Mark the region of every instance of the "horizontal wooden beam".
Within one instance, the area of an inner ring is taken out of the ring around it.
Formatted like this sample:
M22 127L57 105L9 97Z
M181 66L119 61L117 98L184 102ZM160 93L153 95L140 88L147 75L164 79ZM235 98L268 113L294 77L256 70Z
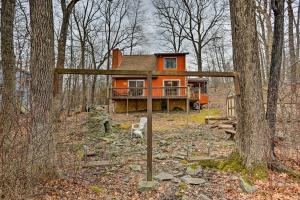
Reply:
M93 75L128 75L143 76L147 76L147 74L152 73L152 76L190 76L211 77L233 77L233 78L238 76L238 72L202 72L194 71L174 72L163 72L155 71L135 70L105 70L85 69L78 69L60 68L56 68L54 73L61 74L72 74Z

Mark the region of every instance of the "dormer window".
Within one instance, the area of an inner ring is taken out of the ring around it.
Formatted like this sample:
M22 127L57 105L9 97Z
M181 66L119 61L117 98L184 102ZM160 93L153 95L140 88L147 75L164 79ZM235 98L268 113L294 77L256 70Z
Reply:
M176 69L177 67L177 61L176 57L172 57L174 58L164 58L164 68L167 69Z

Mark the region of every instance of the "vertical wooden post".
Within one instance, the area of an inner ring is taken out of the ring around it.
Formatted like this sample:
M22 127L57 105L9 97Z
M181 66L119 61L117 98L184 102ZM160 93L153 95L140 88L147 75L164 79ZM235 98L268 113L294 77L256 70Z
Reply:
M59 92L59 74L54 71L53 82L53 97L56 97Z
M129 107L128 109L129 105L129 101L127 96L126 103L126 115L128 115L128 111Z
M169 114L170 105L169 104L169 98L167 98L167 113Z
M107 112L109 115L110 111L110 99L109 90L109 86L107 86Z
M147 181L152 181L152 72L149 72L147 76L147 86L148 90L147 107Z
M190 98L189 100L190 96L189 88L187 85L186 90L186 95L187 93L186 98L186 127L187 143L187 159L189 159L189 153L190 149L189 147L190 143L189 145L190 142L189 137L190 137L189 134L189 104L190 100L189 102Z
M201 85L199 81L199 114L201 111Z

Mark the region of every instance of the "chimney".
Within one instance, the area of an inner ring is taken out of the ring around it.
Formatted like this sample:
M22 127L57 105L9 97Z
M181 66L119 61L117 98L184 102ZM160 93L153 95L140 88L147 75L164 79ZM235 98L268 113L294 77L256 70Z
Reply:
M121 63L122 59L122 54L120 50L121 49L115 48L117 49L113 49L112 52L112 69L115 69L119 67Z

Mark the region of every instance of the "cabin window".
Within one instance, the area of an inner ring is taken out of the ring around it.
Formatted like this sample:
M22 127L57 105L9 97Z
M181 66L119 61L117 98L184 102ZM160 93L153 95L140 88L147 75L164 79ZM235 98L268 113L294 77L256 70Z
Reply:
M167 96L179 96L180 92L180 81L178 80L165 80L164 83L164 95Z
M177 67L177 59L175 58L164 58L164 68L167 69L176 69Z
M207 92L207 82L203 82L202 84L201 82L201 93L202 93L206 94Z
M128 83L129 88L129 92L128 95L131 96L143 96L144 94L144 80L129 80Z

